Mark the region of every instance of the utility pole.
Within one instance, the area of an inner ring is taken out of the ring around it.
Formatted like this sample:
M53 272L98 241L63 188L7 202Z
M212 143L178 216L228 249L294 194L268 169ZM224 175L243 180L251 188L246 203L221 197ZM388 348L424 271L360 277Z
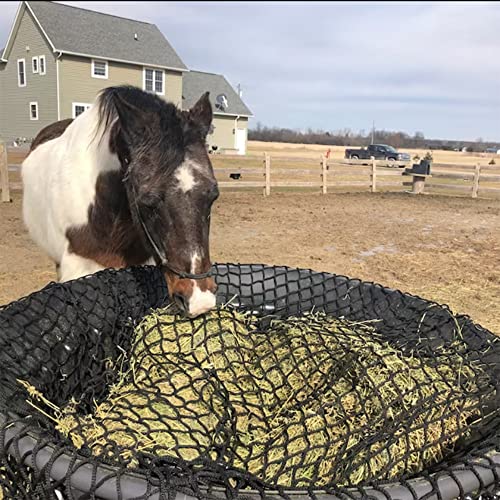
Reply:
M374 142L375 125L375 121L373 121L372 126L371 143L373 146Z

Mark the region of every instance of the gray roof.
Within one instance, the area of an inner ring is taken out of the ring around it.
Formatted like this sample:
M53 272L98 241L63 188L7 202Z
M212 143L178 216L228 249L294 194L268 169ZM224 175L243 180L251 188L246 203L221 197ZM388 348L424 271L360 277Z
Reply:
M57 51L68 52L100 57L106 59L114 59L137 63L186 70L186 66L156 25L52 2L44 1L29 1L28 4ZM139 40L133 39L136 33Z
M183 87L182 91L183 103L182 105L183 109L188 109L194 105L201 95L207 91L210 91L210 98L215 114L244 115L252 116L252 113L229 83L223 75L191 70L190 72L183 75ZM225 111L220 110L215 108L215 98L220 94L225 94L229 105Z

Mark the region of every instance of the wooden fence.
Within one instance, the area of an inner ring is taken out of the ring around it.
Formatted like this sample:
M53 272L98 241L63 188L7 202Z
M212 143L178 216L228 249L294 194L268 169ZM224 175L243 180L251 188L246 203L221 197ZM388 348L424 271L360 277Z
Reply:
M405 174L405 168L394 168L394 163L377 160L334 160L320 157L316 160L309 158L285 157L266 154L262 156L245 156L224 157L224 163L229 162L231 158L238 164L234 168L213 166L221 188L261 188L264 195L269 196L273 188L316 188L319 193L325 194L331 191L346 190L351 187L360 190L366 189L372 192L383 190L408 191L412 183L412 177ZM436 192L469 195L474 198L485 195L500 196L500 165L469 165L432 163L431 174L425 181L425 192ZM408 162L404 167L410 167L412 162ZM234 180L227 180L231 175ZM281 165L286 163L286 169Z
M0 141L0 202L7 202L11 201L11 191L22 191L22 186L20 172L20 166L27 153L27 148L7 148L6 144Z
M367 190L373 192L382 191L409 191L412 184L412 176L403 175L404 168L394 168L392 163L375 160L334 160L324 157L312 158L272 155L267 154L259 155L243 156L217 155L211 156L219 186L223 189L261 189L265 197L277 190L311 190L324 194L330 192ZM431 168L431 176L425 179L425 192L451 194L461 194L473 197L500 196L500 165L457 165L434 163ZM8 149L0 142L0 201L10 201L10 192L22 189L20 174L20 165L26 153L18 149Z
M0 142L0 202L10 202L10 189L8 165L7 148L5 143Z

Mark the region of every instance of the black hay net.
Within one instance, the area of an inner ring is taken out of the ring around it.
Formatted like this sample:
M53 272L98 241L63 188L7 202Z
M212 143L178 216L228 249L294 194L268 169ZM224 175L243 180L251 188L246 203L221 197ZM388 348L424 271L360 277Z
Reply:
M7 499L218 499L229 498L323 500L351 498L396 499L494 498L500 489L499 402L500 347L496 337L464 316L453 315L447 307L371 283L308 270L266 266L221 264L214 267L218 289L218 308L206 316L190 320L179 315L169 302L163 275L154 267L101 272L66 284L54 284L0 309L0 486Z

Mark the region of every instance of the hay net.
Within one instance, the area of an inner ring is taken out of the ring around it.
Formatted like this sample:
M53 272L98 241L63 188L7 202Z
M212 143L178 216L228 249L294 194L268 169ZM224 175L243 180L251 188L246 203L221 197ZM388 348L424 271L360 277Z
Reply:
M217 265L218 309L207 316L192 320L182 317L169 305L163 278L154 267L104 272L66 284L54 284L0 310L0 482L5 498L47 499L64 498L173 498L178 492L200 498L289 497L292 489L314 498L319 490L341 498L391 498L395 482L404 489L406 497L443 496L443 477L454 497L493 495L500 487L496 459L499 431L497 388L499 377L500 348L494 336L464 316L454 316L447 307L374 284L318 272L260 266ZM423 477L424 490L419 490L411 479ZM464 483L463 472L472 474Z

